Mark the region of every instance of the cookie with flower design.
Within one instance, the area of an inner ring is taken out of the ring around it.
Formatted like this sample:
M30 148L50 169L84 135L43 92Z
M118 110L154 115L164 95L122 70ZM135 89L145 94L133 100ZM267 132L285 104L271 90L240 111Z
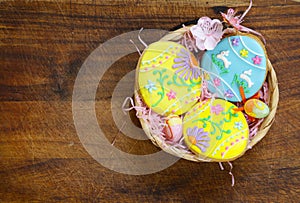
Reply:
M147 106L160 115L168 115L173 114L180 115L188 111L197 101L201 93L201 81L199 64L194 55L183 46L174 42L160 41L149 45L144 51L140 59L137 70L137 78L138 90L143 100Z
M191 151L200 156L216 161L227 161L236 159L246 151L249 137L249 128L243 113L234 111L236 107L235 105L227 101L219 99L214 100L207 100L198 103L189 111L186 114L183 121L183 133L185 142Z
M266 78L267 72L267 56L266 51L261 41L256 36L248 34L246 35L240 34L227 37L221 40L213 50L206 51L203 55L201 62L201 66L205 72L209 74L213 78L209 82L209 91L216 93L217 97L225 99L230 101L237 102L242 100L239 90L240 86L244 88L246 98L249 98L256 94L261 88Z

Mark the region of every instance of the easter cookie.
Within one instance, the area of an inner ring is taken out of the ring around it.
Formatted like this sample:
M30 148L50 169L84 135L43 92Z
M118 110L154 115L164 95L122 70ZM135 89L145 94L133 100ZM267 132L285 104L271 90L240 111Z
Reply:
M174 142L178 142L182 137L182 119L180 116L174 115L169 115L166 119L166 125L163 130L163 134L164 133L166 139L171 141Z
M262 118L266 117L269 113L269 107L263 102L257 99L250 99L246 101L244 107L245 112L250 116L254 118Z
M247 122L244 116L241 112L235 112L233 109L237 107L230 102L220 99L213 100L207 100L197 104L188 112L186 114L183 121L183 133L185 142L191 151L203 157L206 157L216 161L227 161L235 159L242 155L245 152L249 137L249 130Z
M201 92L201 82L199 65L193 54L191 53L183 46L174 42L160 41L149 45L145 50L140 58L137 70L137 81L140 94L145 104L158 114L166 116L172 114L180 115L186 112L196 103Z
M234 102L241 101L241 96L239 93L239 88L241 85L244 89L246 98L250 98L257 92L258 92L266 78L267 70L267 58L265 49L263 45L256 36L248 35L237 35L224 38L213 50L205 52L202 58L201 65L205 73L209 75L210 79L208 86L209 90L217 94L217 97L226 99Z

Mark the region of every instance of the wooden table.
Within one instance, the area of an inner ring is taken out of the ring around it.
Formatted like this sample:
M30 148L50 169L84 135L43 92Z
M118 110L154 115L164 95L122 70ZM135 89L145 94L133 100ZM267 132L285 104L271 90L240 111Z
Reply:
M217 163L195 163L184 160L180 160L167 169L149 175L127 175L110 170L100 164L86 151L78 137L74 124L72 112L72 96L75 79L86 58L102 43L120 34L144 28L171 29L183 23L206 15L215 18L219 18L219 12L231 7L244 11L248 5L249 1L214 1L194 0L190 1L176 0L170 1L122 0L118 1L108 0L103 1L89 0L31 1L20 0L16 1L0 1L0 35L1 39L0 70L0 133L0 202L33 202L37 201L46 202L58 201L71 202L229 202L299 202L300 192L300 163L299 159L300 109L300 4L295 1L263 0L255 0L253 8L247 16L244 24L262 33L266 37L269 57L277 73L280 91L280 101L276 119L269 133L261 142L239 159L233 162L236 185L232 187L227 165L222 172ZM127 153L143 155L159 151L149 140L141 141L130 138L122 133L115 124L112 117L111 99L114 89L123 76L134 69L139 55L135 53L118 60L105 74L100 83L96 96L96 108L99 125L107 138L116 147Z

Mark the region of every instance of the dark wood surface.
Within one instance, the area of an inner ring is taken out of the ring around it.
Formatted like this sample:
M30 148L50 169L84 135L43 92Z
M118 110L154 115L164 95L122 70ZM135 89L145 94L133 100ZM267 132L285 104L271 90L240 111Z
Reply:
M205 15L215 18L219 17L218 12L232 6L243 12L248 5L248 0L238 1L170 0L158 1L134 0L106 1L86 0L34 1L17 0L19 1L0 1L0 133L0 202L30 202L34 201L49 202L55 201L76 202L299 202L300 194L300 149L300 87L300 4L295 1L272 0L268 1L256 0L253 8L247 16L244 24L262 33L267 41L267 50L278 77L280 92L280 100L275 122L268 134L261 142L239 159L233 162L236 185L232 187L227 165L225 171L221 171L217 163L197 163L181 160L165 170L149 175L135 176L118 173L103 167L88 154L79 140L74 125L72 113L72 94L75 78L84 61L94 49L112 37L141 28L171 29L185 22L191 21ZM121 133L115 125L111 115L111 100L113 89L124 75L134 69L138 59L137 53L121 59L110 68L101 82L103 86L96 96L96 107L99 124L109 140L115 142L115 147L132 154L148 154L159 150L149 141L140 141L129 138Z

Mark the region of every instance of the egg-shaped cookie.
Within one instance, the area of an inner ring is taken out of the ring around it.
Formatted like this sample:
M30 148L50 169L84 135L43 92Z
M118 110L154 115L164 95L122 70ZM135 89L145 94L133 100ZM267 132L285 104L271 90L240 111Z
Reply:
M246 98L250 98L251 97L260 90L265 80L267 72L267 57L265 47L258 38L252 35L237 35L224 38L215 48L214 50L206 51L203 56L201 62L201 66L208 77L209 75L208 87L210 91L216 93L218 98L223 98L230 101L236 102L242 100L238 87L242 86L244 90Z
M262 118L266 117L269 113L269 107L263 102L257 99L250 99L248 100L247 100L244 106L244 109L246 113L250 116L254 118Z
M163 130L163 132L165 136L166 139L175 143L176 142L178 142L182 137L182 119L180 116L174 115L169 115L169 116L165 118L166 122L165 124L166 124Z
M197 101L201 92L201 81L199 65L194 55L183 46L174 42L164 41L158 41L148 46L144 51L139 61L137 69L137 78L138 90L142 98L146 105L158 114L167 116L171 114L181 115L189 110Z
M242 112L235 112L234 109L238 107L227 101L220 99L216 99L214 100L208 100L198 103L189 111L185 115L183 122L183 130L184 140L190 150L202 157L210 159L214 161L228 161L233 160L241 156L246 150L249 138L249 128L246 120Z

